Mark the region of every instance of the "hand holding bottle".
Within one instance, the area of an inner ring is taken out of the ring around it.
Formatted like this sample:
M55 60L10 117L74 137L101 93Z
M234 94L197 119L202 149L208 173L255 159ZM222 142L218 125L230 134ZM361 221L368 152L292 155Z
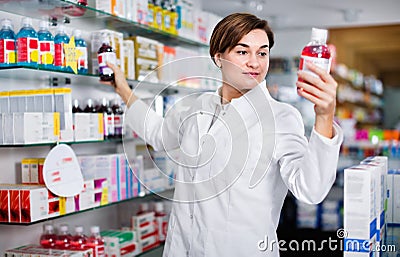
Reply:
M107 82L103 81L100 81L100 83L114 86L115 88L116 93L118 93L127 106L129 108L135 100L139 98L135 95L134 95L125 78L125 74L123 73L119 67L111 63L107 62L107 66L114 72L114 81Z

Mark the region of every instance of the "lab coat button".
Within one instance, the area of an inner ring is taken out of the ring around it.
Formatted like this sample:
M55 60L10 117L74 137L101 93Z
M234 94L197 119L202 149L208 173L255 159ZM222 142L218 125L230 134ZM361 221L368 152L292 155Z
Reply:
M193 214L190 214L190 219L193 219Z
M186 256L189 256L189 251L186 251Z

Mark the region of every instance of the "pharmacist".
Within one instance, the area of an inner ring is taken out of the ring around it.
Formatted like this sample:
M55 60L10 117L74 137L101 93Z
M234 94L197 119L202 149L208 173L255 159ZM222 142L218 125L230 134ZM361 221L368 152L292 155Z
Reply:
M277 244L263 245L277 241L276 232L282 204L289 189L297 199L306 203L315 204L322 201L334 183L342 134L340 127L334 121L335 101L337 83L327 72L313 65L307 67L318 76L303 72L298 72L297 90L299 95L311 101L315 107L315 124L309 140L304 136L304 126L299 112L292 106L278 102L270 97L265 80L269 65L269 54L274 42L273 34L266 21L250 14L236 13L226 17L219 22L212 33L210 45L210 56L222 73L222 84L215 94L205 93L195 100L190 109L164 117L159 116L133 94L122 73L116 66L109 64L115 75L115 90L127 104L126 123L157 150L181 149L180 168L176 176L176 184L166 243L163 257L210 257L279 256Z

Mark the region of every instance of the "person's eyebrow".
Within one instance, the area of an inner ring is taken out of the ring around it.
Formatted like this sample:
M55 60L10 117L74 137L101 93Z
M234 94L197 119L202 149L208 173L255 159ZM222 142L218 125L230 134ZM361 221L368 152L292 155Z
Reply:
M249 45L243 43L239 43L234 46L241 46L247 48L249 48ZM259 49L264 48L269 48L268 44L267 44L260 46Z

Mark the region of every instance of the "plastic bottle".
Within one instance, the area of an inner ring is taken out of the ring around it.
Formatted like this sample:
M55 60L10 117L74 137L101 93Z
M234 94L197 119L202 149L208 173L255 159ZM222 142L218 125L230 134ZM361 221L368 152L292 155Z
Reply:
M69 66L67 69L66 63L64 47L64 44L68 44L69 42L69 37L66 33L65 28L65 26L61 25L57 28L57 33L55 37L54 36L55 52L55 56L54 65L56 70L63 71L68 71L72 72L72 70Z
M331 55L328 47L326 43L328 32L327 30L323 29L312 28L311 41L303 48L300 59L299 70L303 70L308 71L316 76L316 75L307 69L305 62L310 62L320 67L329 72L331 63Z
M2 19L1 21L1 25L2 27L0 33L0 67L5 67L12 66L16 64L16 50L15 39L16 37L12 27L12 24L10 19Z
M87 99L87 104L83 111L83 112L88 113L97 113L97 112L96 108L92 99Z
M121 103L122 102L118 99L114 99L112 106L112 108L111 106L114 116L114 137L119 138L121 138L122 137L124 133L123 129L124 119L124 112Z
M87 236L83 234L83 227L81 226L76 226L75 229L75 233L72 237L70 246L71 245L70 249L80 250L87 249Z
M65 249L63 250L71 249L71 244L72 236L73 235L69 234L69 230L68 225L64 224L60 226L60 231L58 235L57 234L56 244L56 248L59 249Z
M22 26L16 37L17 39L17 64L19 65L37 68L38 60L38 36L36 32L32 26L32 22L31 18L25 17L22 20Z
M73 36L74 35L76 49L78 50L83 54L78 58L77 63L77 69L79 74L87 74L88 72L88 58L87 45L85 41L82 37L82 33L81 30L77 30L74 30Z
M162 202L159 201L154 203L155 217L156 223L159 239L162 242L164 242L166 238L167 229L168 225L168 219L167 215L164 211L164 207Z
M116 60L117 60L115 51L114 50L110 45L108 37L106 35L102 35L102 45L98 51L98 60L99 66L100 80L103 81L114 81L114 74L112 70L107 66L106 62L110 62L111 63L116 64Z
M78 99L74 99L73 102L72 109L72 113L80 113L84 111L80 108L79 104L79 100Z
M93 257L104 257L105 255L105 250L104 241L100 235L100 230L98 226L92 226L90 230L91 230L91 235L88 239L87 243L87 247L93 249Z
M104 138L112 138L114 135L114 115L112 110L109 104L109 102L106 98L102 98L101 103L97 108L96 107L98 113L103 113L104 134Z
M137 211L137 215L140 215L143 214L151 212L149 210L149 204L146 202L142 202L141 204L140 202L138 213Z
M49 30L49 24L48 22L44 20L40 22L40 28L38 32L39 48L39 55L38 64L39 68L48 69L54 69L54 39L52 35Z
M45 224L47 225L44 225L44 230L40 238L40 245L44 248L55 248L55 244L57 239L57 235L54 232L54 230L53 225L49 224Z

